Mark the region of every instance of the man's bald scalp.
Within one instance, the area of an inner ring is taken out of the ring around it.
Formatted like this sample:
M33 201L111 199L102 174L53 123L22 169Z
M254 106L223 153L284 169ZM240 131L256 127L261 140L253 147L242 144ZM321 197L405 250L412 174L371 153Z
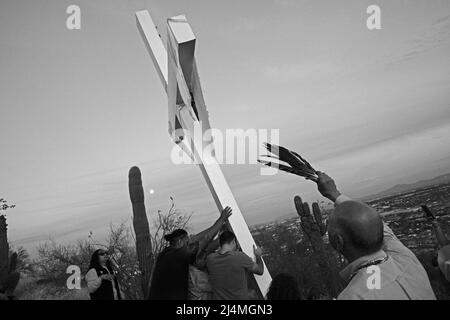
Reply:
M342 235L348 241L357 249L366 254L370 254L380 250L383 244L383 222L377 211L371 207L361 202L355 201L344 201L336 207L333 216L333 222Z

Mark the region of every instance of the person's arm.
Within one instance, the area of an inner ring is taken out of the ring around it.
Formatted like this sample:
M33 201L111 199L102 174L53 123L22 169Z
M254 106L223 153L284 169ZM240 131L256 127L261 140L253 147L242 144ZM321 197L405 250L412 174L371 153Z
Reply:
M322 172L318 171L317 173L318 177L317 184L319 192L325 197L327 198L337 205L336 201L339 201L340 196L342 196L340 192L339 192L337 188L334 180L326 174Z
M254 274L261 275L264 273L264 266L262 258L262 252L261 248L254 246L253 247L254 253L256 261L253 265L250 271L254 273Z
M96 270L93 268L87 272L87 273L85 277L86 283L87 281L88 292L91 293L95 292L101 285L102 281L102 278L98 277Z
M392 230L387 224L386 222L383 222L383 232L384 236L383 241L383 245L382 249L387 253L396 254L400 254L409 256L417 260L417 257L398 239Z
M339 192L333 179L326 174L318 171L318 179L317 183L319 191L322 195L332 201L337 205L345 201L352 200L352 199L344 195ZM398 239L388 225L383 221L384 238L383 245L383 249L386 253L390 253L407 255L413 257L417 259L413 253Z
M246 254L245 253L240 251L238 252L241 266L251 272L258 275L262 275L264 272L264 266L262 258L262 250L254 245L253 248L254 253L255 257L255 262Z
M189 242L191 243L200 242L202 246L203 246L209 243L217 234L220 230L223 224L227 221L229 216L231 216L232 212L231 208L230 207L226 207L221 213L220 217L215 222L211 227L195 235L191 236ZM202 247L198 249L202 250Z
M203 270L206 268L206 260L209 254L213 253L215 251L220 247L219 241L218 237L210 242L206 245L202 246L203 249L200 252L199 250L195 260L195 265L198 269Z

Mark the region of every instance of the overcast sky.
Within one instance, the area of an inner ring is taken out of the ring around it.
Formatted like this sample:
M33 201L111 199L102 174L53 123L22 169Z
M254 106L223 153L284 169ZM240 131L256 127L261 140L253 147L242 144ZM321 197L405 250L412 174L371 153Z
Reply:
M150 1L96 0L47 1L0 0L0 195L18 206L8 212L9 236L14 245L23 245L29 248L50 237L65 242L87 237L90 230L101 240L111 223L129 221L132 214L128 192L128 169L137 164L143 173L147 209L150 220L158 210L168 210L172 195L179 209L194 213L191 223L192 232L212 224L218 212L197 166L171 164L170 155L173 144L167 135L167 100L154 67L137 30L134 12L143 9L149 10L164 40L166 33L165 18L185 13L197 37L196 56L212 126L220 129L241 128L280 129L280 143L301 153L316 167L334 177L343 193L356 197L375 193L399 183L408 183L450 172L450 1L368 1L230 0ZM226 165L223 169L239 205L250 225L294 213L293 196L298 194L309 200L321 199L314 184L284 173L268 177L259 175L260 165ZM71 3L81 6L81 30L66 30L66 9ZM366 7L377 3L381 8L382 30L368 31Z

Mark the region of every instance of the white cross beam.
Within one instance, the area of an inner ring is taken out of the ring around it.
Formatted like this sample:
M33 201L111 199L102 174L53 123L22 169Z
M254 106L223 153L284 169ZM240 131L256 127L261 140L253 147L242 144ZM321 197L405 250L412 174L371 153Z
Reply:
M242 250L250 257L254 257L253 247L255 243L246 223L220 167L214 155L214 151L206 153L202 143L193 139L191 145L184 142L182 136L173 131L180 127L193 134L195 126L201 123L203 132L210 128L208 113L203 97L196 63L194 55L196 38L184 15L168 19L168 30L167 52L147 9L136 13L137 24L145 44L151 56L168 97L169 119L169 132L176 143L186 152L197 161L218 208L221 212L227 205L232 208L233 213L229 220L230 225L237 239ZM262 276L254 275L262 295L266 294L272 279L264 264L264 272ZM195 110L192 104L192 97L195 102Z

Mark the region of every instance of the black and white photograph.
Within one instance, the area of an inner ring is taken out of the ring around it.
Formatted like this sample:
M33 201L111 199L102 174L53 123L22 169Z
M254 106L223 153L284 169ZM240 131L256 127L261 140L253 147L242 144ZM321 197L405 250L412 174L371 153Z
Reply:
M0 301L2 307L20 300L141 300L144 308L154 306L165 315L195 318L273 316L281 313L280 301L287 301L289 310L301 309L306 300L450 300L450 0L0 0Z

